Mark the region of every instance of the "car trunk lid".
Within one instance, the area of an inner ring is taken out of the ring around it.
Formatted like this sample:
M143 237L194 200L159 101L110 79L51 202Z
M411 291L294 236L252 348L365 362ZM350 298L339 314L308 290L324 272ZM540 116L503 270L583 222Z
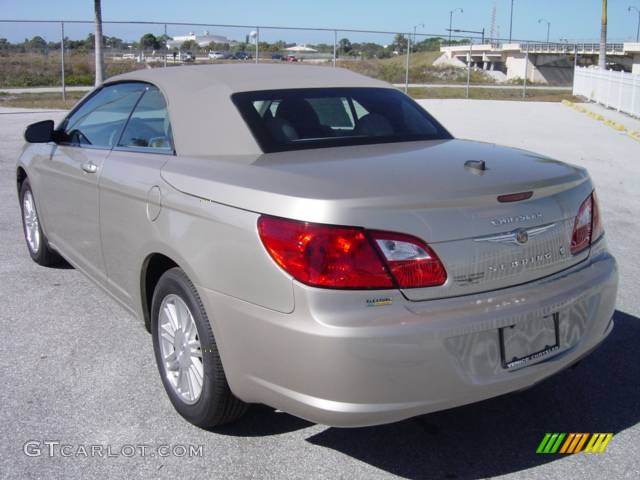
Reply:
M582 201L588 196L592 188L587 174L583 169L524 151L483 143L459 140L447 140L319 149L268 154L256 158L196 159L171 159L163 169L162 176L176 188L191 194L261 213L306 221L392 231L415 235L428 243L443 262L448 274L448 281L440 287L409 289L402 292L412 301L469 294L513 286L556 273L583 260L589 252L573 256L569 248L574 218ZM526 193L529 198L521 201L500 202L498 196Z

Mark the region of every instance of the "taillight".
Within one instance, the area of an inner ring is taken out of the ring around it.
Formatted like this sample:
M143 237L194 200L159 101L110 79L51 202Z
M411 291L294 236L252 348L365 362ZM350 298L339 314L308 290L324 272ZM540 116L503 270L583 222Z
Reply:
M377 231L371 231L370 235L374 239L379 250L382 254L390 271L400 288L414 288L441 285L445 283L447 277L446 272L441 262L432 250L421 240L415 237L397 233Z
M570 248L572 254L576 254L588 247L600 237L603 233L597 198L595 191L587 197L578 210L578 214L575 219Z
M258 231L264 245L274 260L286 271L299 281L309 285L333 288L391 288L393 284L379 257L367 238L363 229L347 227L338 227L301 222L273 217L263 216L258 219Z
M258 221L258 232L265 247L277 264L297 280L308 285L327 288L360 289L412 288L439 285L446 281L446 273L440 261L424 242L414 237L388 232L368 231L361 228L323 225L261 215Z
M592 194L593 213L592 226L592 238L591 243L593 243L599 239L604 233L604 229L601 221L601 217L599 203L595 190L594 190Z

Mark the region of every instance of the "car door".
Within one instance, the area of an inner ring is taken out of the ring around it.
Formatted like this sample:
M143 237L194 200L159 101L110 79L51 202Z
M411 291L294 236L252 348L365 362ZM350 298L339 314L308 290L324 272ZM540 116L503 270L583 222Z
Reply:
M119 140L109 155L99 181L100 209L100 227L107 278L107 289L120 301L133 308L135 304L133 297L140 289L140 267L145 248L158 236L158 225L156 221L161 214L161 198L168 193L160 174L161 168L174 153L171 127L165 98L158 88L147 84L144 94L137 104L127 123Z
M121 134L124 125L145 88L145 84L129 82L105 86L86 99L64 120L56 132L57 142L48 161L38 164L43 171L42 200L47 220L49 240L65 257L95 280L104 283L106 276L100 241L98 181L106 158Z

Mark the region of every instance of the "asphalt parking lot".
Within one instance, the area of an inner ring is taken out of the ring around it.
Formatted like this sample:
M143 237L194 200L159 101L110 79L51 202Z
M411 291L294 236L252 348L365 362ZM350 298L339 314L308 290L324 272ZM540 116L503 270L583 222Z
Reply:
M141 323L133 318L74 269L40 267L31 261L23 241L15 185L14 163L22 145L22 132L28 123L62 116L61 112L24 113L0 108L0 294L2 300L0 369L3 387L0 391L0 476L4 478L167 478L415 478L470 479L501 476L509 478L640 478L640 289L640 248L640 142L561 104L448 100L422 102L454 135L529 149L589 168L599 193L609 245L620 264L620 287L615 329L602 347L575 368L568 370L527 391L386 426L347 430L315 425L263 406L254 406L239 423L210 432L191 426L176 413L166 397L153 359L151 339ZM548 455L534 453L545 432L611 432L615 434L604 454ZM150 455L86 458L42 455L31 457L23 454L23 445L32 440L77 445L111 445L115 452L125 445L150 446ZM153 455L153 447L165 444L202 446L202 457Z

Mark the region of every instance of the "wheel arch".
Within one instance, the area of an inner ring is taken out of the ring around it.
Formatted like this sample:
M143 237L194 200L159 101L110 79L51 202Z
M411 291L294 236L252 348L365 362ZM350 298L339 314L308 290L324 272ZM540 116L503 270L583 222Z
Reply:
M176 267L181 268L177 262L168 256L159 252L155 252L148 255L143 262L140 277L140 289L143 318L146 329L150 332L151 330L150 316L153 293L158 282L161 276L168 270Z
M18 194L20 194L20 191L24 182L28 177L26 171L22 166L18 166L16 172L16 182Z

